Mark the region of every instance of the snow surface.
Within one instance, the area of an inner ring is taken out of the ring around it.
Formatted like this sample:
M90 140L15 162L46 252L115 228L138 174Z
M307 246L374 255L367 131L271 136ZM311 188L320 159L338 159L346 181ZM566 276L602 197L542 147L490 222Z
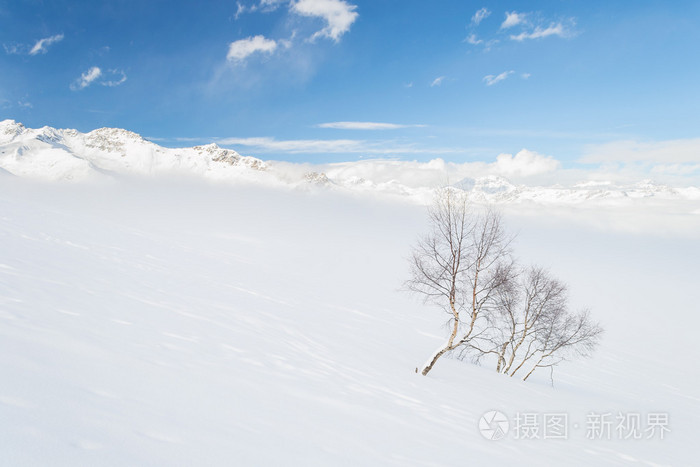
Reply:
M593 359L566 363L557 370L553 389L545 372L524 383L497 374L490 368L444 359L427 378L413 372L445 337L444 316L397 290L406 276L410 244L426 229L424 208L404 199L245 185L213 184L193 180L119 179L100 184L57 184L0 176L0 465L397 465L696 465L700 395L698 325L698 215L688 214L698 203L686 199L651 210L651 221L644 221L649 205L606 206L594 203L567 209L543 205L504 207L507 225L519 233L516 247L524 261L537 261L570 284L574 306L588 306L607 331ZM103 160L103 151L52 166L52 162L74 153L61 148L49 130L41 130L51 148L22 152L11 125L3 146L16 152L3 156L3 169L18 175L41 170L76 174L118 171ZM512 419L518 413L567 413L571 425L568 440L520 439L486 440L478 431L479 417L497 409ZM586 439L586 417L590 413L668 413L670 431L663 440ZM176 154L152 152L125 156L131 168L162 167ZM206 171L218 164L194 157L194 151L177 159L181 165ZM137 139L132 134L118 133L126 146Z

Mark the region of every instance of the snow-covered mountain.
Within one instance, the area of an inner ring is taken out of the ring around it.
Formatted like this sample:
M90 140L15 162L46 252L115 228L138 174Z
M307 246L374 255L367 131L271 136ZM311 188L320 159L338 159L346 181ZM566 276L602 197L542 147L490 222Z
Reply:
M30 129L12 120L0 121L0 167L16 175L53 180L89 180L117 174L146 175L171 174L189 174L217 178L241 176L243 172L249 174L267 169L267 165L259 159L242 156L235 151L221 148L214 144L184 148L171 149L162 147L144 139L139 135L122 129L102 128L86 133L81 133L75 130L60 130L49 127Z
M266 161L211 144L186 148L166 148L146 140L137 134L123 129L103 128L84 133L69 129L42 128L30 129L13 120L5 120L0 123L0 170L17 176L48 180L71 180L76 181L97 180L122 175L143 176L184 175L231 182L250 182L269 185L310 188L321 187L328 190L383 194L409 198L421 202L429 201L436 186L450 177L448 164L440 160L421 163L413 161L371 160L316 165ZM700 187L669 187L645 180L629 184L619 184L608 181L587 181L566 186L559 184L549 186L516 184L498 175L466 177L454 185L470 191L477 202L507 204L533 203L549 205L585 203L628 205L638 199L687 200L700 201Z

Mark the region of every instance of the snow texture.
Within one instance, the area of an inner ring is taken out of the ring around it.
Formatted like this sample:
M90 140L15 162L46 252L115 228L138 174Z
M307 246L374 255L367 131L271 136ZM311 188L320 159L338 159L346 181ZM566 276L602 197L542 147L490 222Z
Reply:
M491 368L443 358L427 378L413 371L445 337L444 315L397 291L407 276L406 256L415 237L426 229L424 208L402 200L324 192L161 179L117 180L103 185L32 182L2 173L0 181L0 465L108 466L113 465L488 465L492 466L693 465L696 461L697 422L700 418L700 375L694 368L700 349L696 335L698 266L697 220L678 222L674 212L666 212L668 231L617 229L604 207L594 206L565 215L548 208L506 210L506 224L520 233L516 245L524 261L537 261L570 284L574 307L589 306L607 331L593 359L565 363L558 369L553 389L545 372L525 383L499 375ZM226 171L265 173L266 164L211 146L186 150L165 150L122 130L99 130L86 135L49 129L29 130L4 122L2 167L10 173L54 179L107 176L112 172L152 173L180 168L218 176ZM669 431L663 439L586 439L586 416L605 413L667 413ZM519 413L568 413L570 425L568 439L514 439L514 417ZM478 430L479 417L492 410L502 411L511 421L510 433L500 441L486 440ZM479 181L485 192L512 192L512 188L498 180ZM313 183L326 183L322 176L311 176Z

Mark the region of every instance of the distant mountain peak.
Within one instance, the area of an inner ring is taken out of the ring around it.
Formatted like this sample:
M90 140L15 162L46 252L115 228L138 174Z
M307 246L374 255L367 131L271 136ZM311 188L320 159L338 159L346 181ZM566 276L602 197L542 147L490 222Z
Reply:
M17 136L21 135L26 129L24 125L15 121L11 119L7 119L0 122L0 143L2 142L11 140Z
M166 148L145 139L139 134L119 128L101 128L85 133L69 129L57 129L46 126L39 129L26 128L21 123L8 119L0 122L0 173L41 179L78 181L125 175L156 176L160 174L178 174L234 182L246 181L295 188L318 186L325 190L372 193L408 198L421 203L429 203L436 185L434 171L446 172L447 167L442 159L426 162L391 160L368 160L320 165L275 162L242 155L232 149L222 148L214 142L187 148ZM625 205L644 198L700 200L700 187L671 188L648 179L626 183L604 180L594 180L542 186L518 184L499 175L485 175L482 169L454 184L455 188L469 192L471 199L478 203L527 203L572 205L586 202Z

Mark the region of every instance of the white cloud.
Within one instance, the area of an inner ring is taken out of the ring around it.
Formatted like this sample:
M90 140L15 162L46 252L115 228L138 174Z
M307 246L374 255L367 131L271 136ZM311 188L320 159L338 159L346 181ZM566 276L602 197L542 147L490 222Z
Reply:
M270 54L277 48L277 44L273 39L268 39L261 35L258 35L238 40L230 43L227 55L227 60L234 62L240 62L244 60L249 56L257 52Z
M247 13L252 13L258 11L265 13L271 12L276 10L280 6L289 0L260 0L260 2L256 4L255 3L248 6L244 5L239 1L236 2L237 9L234 15L234 19L238 19L242 14Z
M260 0L258 8L265 12L273 11L277 9L281 5L284 3L287 3L288 0Z
M522 41L526 39L537 39L552 36L558 36L563 38L572 36L572 32L560 22L558 23L551 23L548 27L544 28L539 26L531 31L524 31L517 35L511 35L510 38L516 41Z
M323 123L318 125L319 128L341 129L348 130L387 130L414 127L422 127L426 125L408 125L389 123L367 122L350 122L346 121L344 122L335 122Z
M398 143L394 140L362 140L358 139L308 140L277 140L271 137L251 137L243 138L234 137L217 139L214 141L220 145L241 146L249 147L260 153L280 153L297 154L301 153L312 154L320 153L331 154L359 154L370 157L379 156L397 156L413 154L449 154L464 153L464 148L434 147L426 148L410 143Z
M480 9L472 16L471 22L475 25L479 25L481 21L487 17L492 13L486 8L484 7Z
M364 152L366 149L366 142L361 140L350 140L346 139L332 140L278 140L268 137L252 137L248 138L225 138L217 141L218 144L225 145L236 145L253 147L263 151L275 151L291 153L349 153Z
M504 29L513 27L517 25L525 23L527 14L525 13L518 13L514 11L512 12L506 12L506 17L504 21L499 28Z
M240 16L248 10L244 5L239 2L236 2L237 8L236 12L234 15L234 19L237 20Z
M692 138L651 142L641 142L630 140L617 141L596 145L589 146L580 162L590 163L639 162L658 164L700 163L700 138Z
M73 90L80 90L85 88L89 86L97 79L102 75L102 70L98 67L94 66L87 71L81 74L81 76L72 83L70 87Z
M510 74L515 73L513 72L515 71L511 70L510 71L506 71L501 73L498 75L488 75L483 78L483 80L486 84L487 86L491 86L497 83L506 79Z
M26 54L31 55L44 54L48 52L48 47L53 44L60 41L64 38L64 34L59 34L38 40L31 48L29 45L15 42L9 43L3 43L3 47L7 55L22 55Z
M472 33L465 39L469 44L476 45L483 43L483 40L479 39L478 39L476 35Z
M70 89L75 91L84 89L85 88L96 82L97 84L108 87L114 87L123 84L127 79L126 75L122 70L112 69L105 71L95 65L84 73L70 85Z
M560 162L553 158L548 156L544 156L532 151L523 149L514 156L510 154L502 154L498 155L496 161L492 166L495 172L506 177L526 177L554 171L560 167Z
M106 74L103 73L104 80L99 83L104 86L113 87L118 86L124 83L127 79L126 74L121 70L114 69L110 69Z
M664 175L681 176L685 176L692 175L696 173L700 174L700 163L696 164L688 163L677 164L661 164L653 166L650 173Z
M316 17L322 18L327 24L324 28L312 35L311 40L314 40L319 37L326 37L338 42L341 36L349 31L350 27L358 17L358 13L354 11L358 6L352 5L343 0L299 0L291 4L291 10L296 13L303 16Z
M430 87L440 86L445 78L445 76L442 76L435 78L431 84L430 83Z
M527 78L531 77L531 73L522 73L521 76L522 79L529 79Z
M40 53L45 54L48 50L48 46L60 41L64 38L64 34L59 34L38 40L29 52L29 55L35 55Z
M509 154L500 154L495 162L466 162L460 163L448 162L441 158L435 158L427 162L405 160L375 159L319 165L317 170L325 173L333 180L364 179L379 183L393 184L397 182L412 187L441 186L449 179L454 182L466 179L472 179L489 176L499 176L521 181L526 178L540 181L558 183L562 172L558 160L524 149L514 156Z
M3 47L7 55L17 55L25 53L29 49L25 44L11 43L7 44L3 43Z

